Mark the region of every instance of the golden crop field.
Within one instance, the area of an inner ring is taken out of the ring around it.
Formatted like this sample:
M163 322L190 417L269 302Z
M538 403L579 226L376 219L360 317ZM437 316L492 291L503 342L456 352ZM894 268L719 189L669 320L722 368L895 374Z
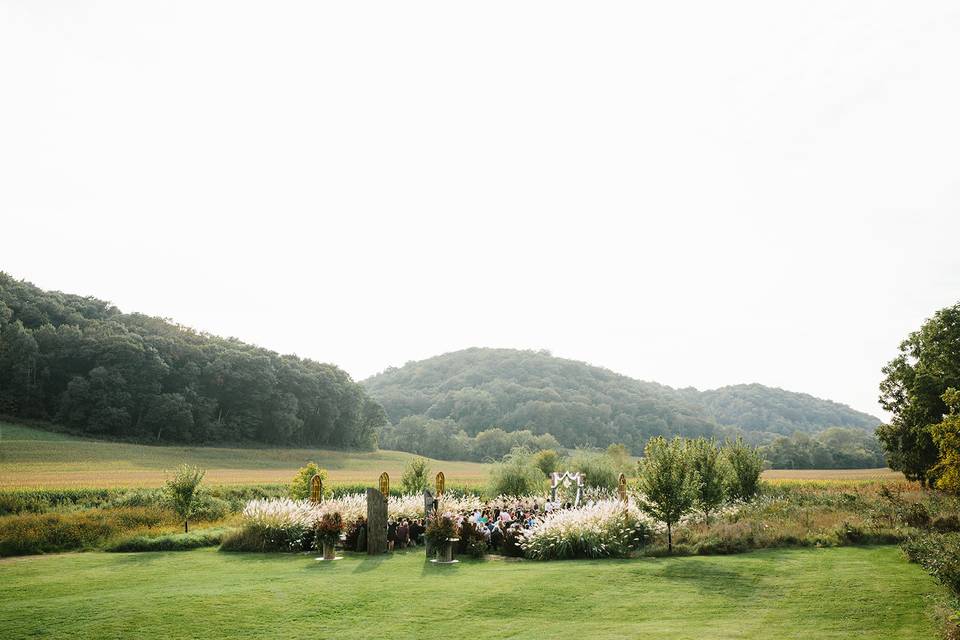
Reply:
M298 469L310 460L327 469L333 482L375 484L380 473L386 470L396 482L412 454L397 451L353 452L314 449L205 447L129 444L86 439L24 426L0 423L0 488L154 487L163 484L168 471L183 463L197 465L207 469L207 481L214 484L287 483ZM775 483L810 481L833 482L882 482L904 480L902 474L886 469L859 469L855 470L766 470L762 478ZM433 472L443 471L448 481L457 484L478 485L487 480L489 464L430 460Z
M313 449L158 446L107 442L76 437L0 422L0 488L160 487L170 471L180 464L194 464L207 469L206 481L215 484L288 483L298 468L312 460L327 469L333 482L348 483L368 482L374 486L380 473L386 470L397 483L404 466L413 455L398 451L352 452ZM432 471L442 471L450 483L476 485L486 480L489 464L430 460Z
M904 481L905 479L902 473L886 468L878 468L876 469L847 469L825 470L767 470L763 472L762 479L775 483L797 481L838 481L861 482L887 482Z

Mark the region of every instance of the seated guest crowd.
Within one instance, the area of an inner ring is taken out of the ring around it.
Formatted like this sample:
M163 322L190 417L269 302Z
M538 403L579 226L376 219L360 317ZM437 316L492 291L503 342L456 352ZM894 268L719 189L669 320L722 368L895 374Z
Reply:
M556 503L549 501L541 504L533 501L518 500L501 506L493 507L488 503L471 514L459 514L453 517L459 530L465 525L471 525L486 538L488 549L495 552L499 551L508 537L513 540L520 531L535 527L545 515L557 509L569 508L573 505ZM412 545L423 545L426 524L424 519L410 519L405 518L397 520L389 519L387 529L388 550L402 549Z

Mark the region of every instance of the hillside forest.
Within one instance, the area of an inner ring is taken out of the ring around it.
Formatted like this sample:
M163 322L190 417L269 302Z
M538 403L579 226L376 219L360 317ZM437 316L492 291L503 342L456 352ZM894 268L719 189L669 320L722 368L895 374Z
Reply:
M842 468L883 466L883 455L872 432L881 420L840 404L757 384L731 386L703 392L690 388L677 390L657 383L641 381L581 362L554 357L549 352L472 348L392 368L361 382L384 407L390 422L381 435L381 446L442 458L454 457L479 460L500 455L519 443L534 448L601 448L620 443L637 456L651 437L676 435L722 439L742 436L750 443L761 446L774 468Z
M185 443L240 443L289 444L370 449L376 446L377 434L387 421L382 408L347 373L337 367L198 332L163 319L123 313L107 302L88 297L45 291L0 272L0 415L55 421L74 432L112 438Z
M773 468L849 468L882 466L883 458L872 430L880 420L840 404L757 384L732 386L703 392L635 380L585 363L555 357L545 352L473 348L389 369L359 384L338 367L195 331L164 319L122 312L105 300L44 290L0 272L0 415L53 422L69 432L109 439L167 443L288 445L364 449L380 447L451 460L498 460L518 446L531 450L597 448L620 445L637 456L651 437L676 435L722 439L741 436L762 450Z

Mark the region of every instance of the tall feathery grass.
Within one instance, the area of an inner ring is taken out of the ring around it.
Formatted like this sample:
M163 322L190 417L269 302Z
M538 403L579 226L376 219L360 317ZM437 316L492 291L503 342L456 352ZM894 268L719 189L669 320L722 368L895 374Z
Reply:
M527 556L534 559L547 560L581 558L625 557L642 547L657 528L657 524L641 511L633 501L601 500L579 508L556 511L546 516L543 521L531 529L523 532L521 546Z

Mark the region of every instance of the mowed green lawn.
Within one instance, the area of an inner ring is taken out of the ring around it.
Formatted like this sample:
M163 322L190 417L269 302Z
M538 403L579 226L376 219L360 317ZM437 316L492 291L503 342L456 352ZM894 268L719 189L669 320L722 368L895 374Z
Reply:
M367 482L374 486L381 472L386 471L398 482L403 468L414 455L398 451L352 452L295 448L252 448L164 446L118 443L80 438L19 425L0 422L0 488L136 487L161 485L170 471L180 464L195 464L207 469L206 482L213 484L238 484L287 483L301 466L312 460L329 471L331 481L350 483ZM488 465L470 462L430 461L433 472L443 471L449 483L477 485L488 478Z
M425 562L422 552L412 551L374 558L350 554L343 560L324 564L302 554L233 554L210 550L186 552L126 554L86 553L0 560L0 627L3 637L140 638L610 638L917 639L937 637L930 613L932 600L942 596L938 586L916 566L907 563L895 547L760 551L736 556L622 560L548 562L489 560L440 567Z

